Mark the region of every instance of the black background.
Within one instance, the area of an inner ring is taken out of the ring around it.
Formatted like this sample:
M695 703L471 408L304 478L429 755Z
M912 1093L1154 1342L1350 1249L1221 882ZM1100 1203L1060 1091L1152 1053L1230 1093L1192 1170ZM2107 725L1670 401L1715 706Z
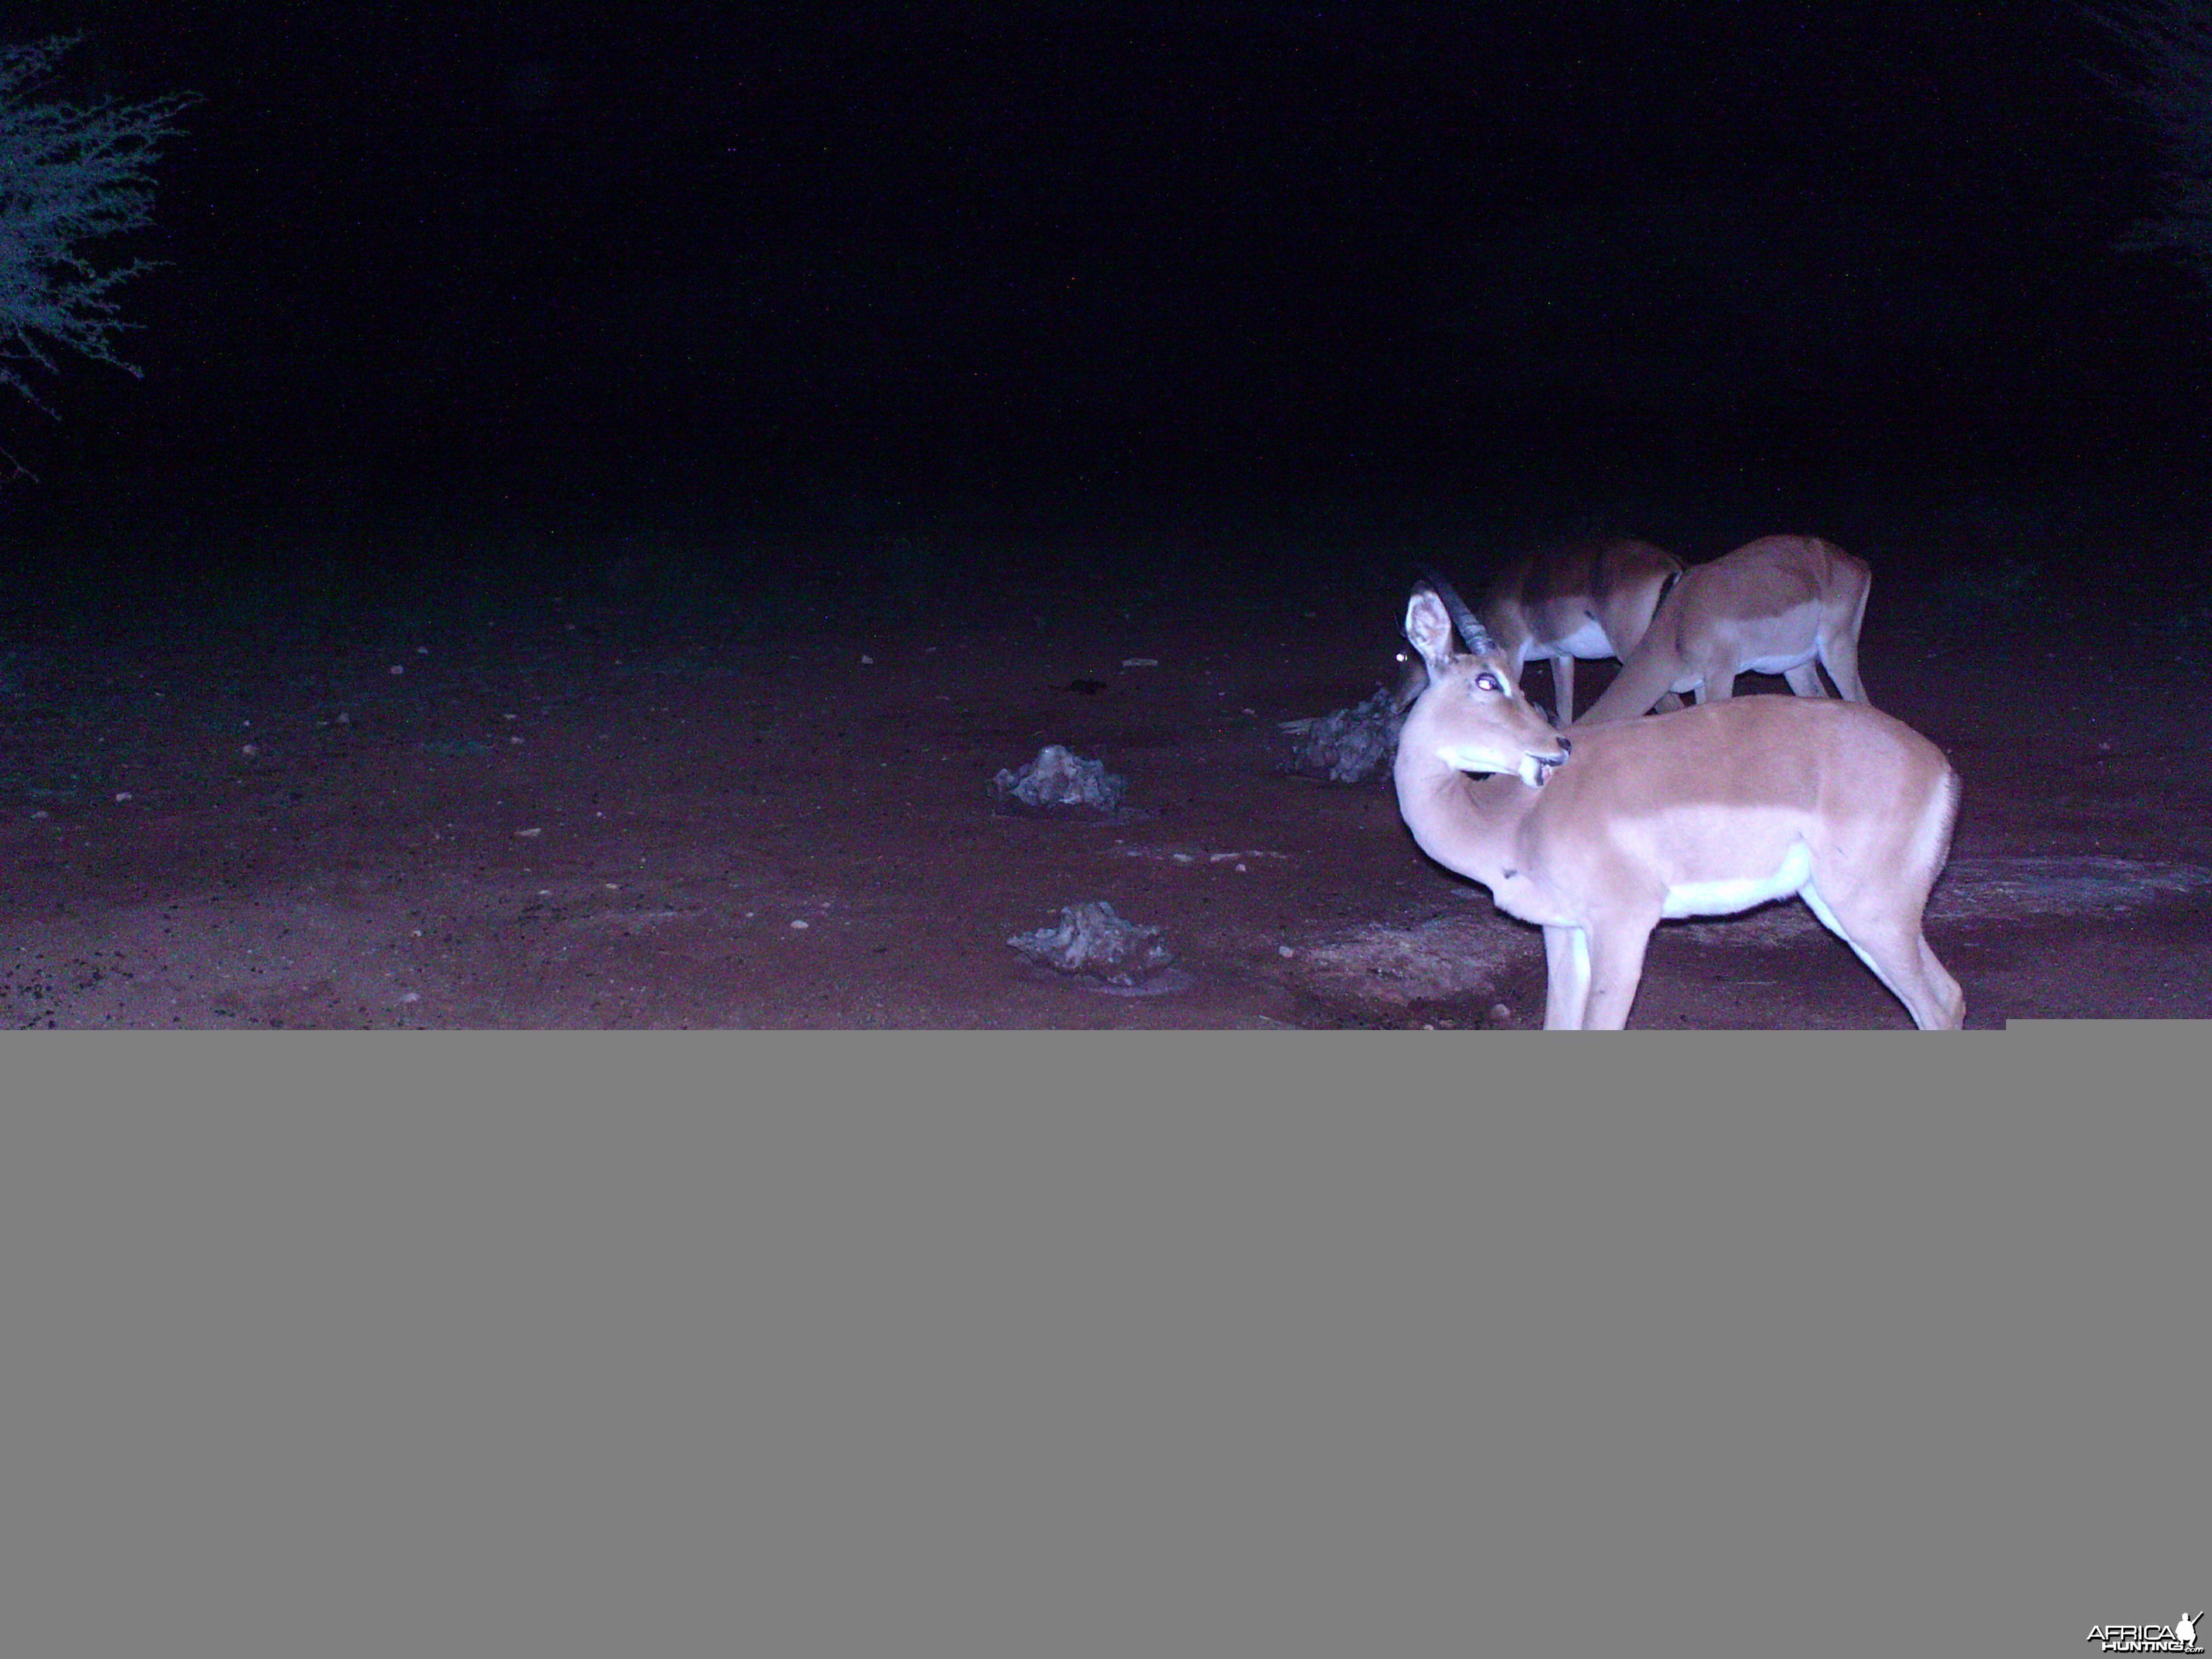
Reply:
M40 389L64 418L6 410L0 435L40 480L9 492L18 529L174 550L254 520L315 531L407 503L495 500L520 514L566 512L586 538L618 538L682 500L701 524L827 503L852 523L963 500L1460 497L1519 488L1557 510L1618 501L1639 478L1680 498L1761 470L1833 478L2193 465L2202 442L2209 298L2181 261L2116 246L2160 202L2159 149L2098 72L2127 68L2115 41L2072 6L1778 5L1070 3L1050 6L83 5L11 7L12 37L82 28L59 92L137 99L182 89L202 96L160 169L157 226L129 249L169 262L126 293L138 380L78 361Z

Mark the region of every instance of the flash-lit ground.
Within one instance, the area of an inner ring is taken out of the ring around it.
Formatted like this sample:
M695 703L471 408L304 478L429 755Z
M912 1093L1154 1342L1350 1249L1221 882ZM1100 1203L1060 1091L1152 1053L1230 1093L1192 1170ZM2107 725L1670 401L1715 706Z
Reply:
M1482 558L1443 531L1353 511L1285 523L1206 510L955 524L850 502L823 524L539 548L398 548L380 560L270 556L127 578L112 571L12 598L0 686L0 1019L15 1027L1212 1027L1540 1024L1541 938L1419 856L1383 782L1332 787L1286 775L1278 722L1354 702L1391 675L1396 620L1417 556L1479 577ZM2202 531L2181 507L2076 497L2057 507L1983 491L1872 514L1671 527L1660 539L1698 560L1767 529L1831 534L1875 568L1862 658L1871 697L1945 748L1966 785L1953 861L1931 907L1930 940L1966 989L1970 1027L2020 1018L2212 1015L2212 785L2205 767L2212 601L2188 564ZM1667 926L1653 943L1633 1027L1905 1027L1904 1011L1795 900L1739 920ZM1028 965L1006 942L1088 899L1161 929L1186 974L1164 995L1112 996ZM1044 823L994 812L988 780L1054 742L1100 759L1130 784L1126 823Z

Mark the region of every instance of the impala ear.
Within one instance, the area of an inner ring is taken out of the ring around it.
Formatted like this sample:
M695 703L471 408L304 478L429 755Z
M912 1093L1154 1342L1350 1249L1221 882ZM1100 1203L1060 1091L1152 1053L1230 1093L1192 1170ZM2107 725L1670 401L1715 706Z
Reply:
M1453 657L1453 625L1448 611L1435 591L1425 582L1415 586L1408 603L1404 624L1404 635L1425 665L1432 683L1442 678Z
M1499 654L1496 641L1449 582L1435 568L1424 565L1419 573L1425 584L1434 591L1456 629L1468 653L1482 657Z

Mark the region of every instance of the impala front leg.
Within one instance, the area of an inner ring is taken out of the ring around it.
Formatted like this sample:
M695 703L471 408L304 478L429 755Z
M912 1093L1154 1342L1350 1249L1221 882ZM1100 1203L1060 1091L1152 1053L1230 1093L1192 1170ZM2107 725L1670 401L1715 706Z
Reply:
M1547 973L1547 997L1544 1025L1547 1030L1582 1030L1590 988L1590 959L1586 934L1581 927L1547 925L1544 927Z
M1581 1027L1587 1030L1624 1030L1639 985L1650 934L1658 918L1598 922L1588 934L1588 990Z

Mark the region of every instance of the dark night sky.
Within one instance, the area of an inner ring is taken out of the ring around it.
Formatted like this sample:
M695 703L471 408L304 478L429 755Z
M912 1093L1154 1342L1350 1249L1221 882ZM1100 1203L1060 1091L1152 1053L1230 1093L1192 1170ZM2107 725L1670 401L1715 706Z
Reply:
M2109 48L2067 4L1470 4L927 3L854 7L116 3L10 8L13 37L82 27L73 88L204 95L161 171L158 228L144 251L174 262L130 295L143 383L78 363L52 391L64 424L11 420L46 468L263 466L453 476L492 468L574 476L681 464L762 475L881 465L931 477L1054 465L1332 470L1452 463L1514 433L1602 444L1625 432L1802 429L1813 447L1881 433L2087 449L2200 434L2210 304L2175 264L2111 248L2153 202L2154 154L2085 65Z

